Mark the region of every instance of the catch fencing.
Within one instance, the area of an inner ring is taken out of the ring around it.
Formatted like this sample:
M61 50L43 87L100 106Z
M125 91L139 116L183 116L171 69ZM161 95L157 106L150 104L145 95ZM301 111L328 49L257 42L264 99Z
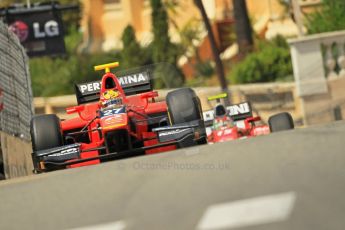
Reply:
M18 39L8 28L5 24L0 21L0 89L2 92L1 100L3 105L0 114L0 131L22 138L28 141L30 140L30 120L34 112L32 104L33 96L31 86L31 82L28 64L28 59L24 49L20 44Z

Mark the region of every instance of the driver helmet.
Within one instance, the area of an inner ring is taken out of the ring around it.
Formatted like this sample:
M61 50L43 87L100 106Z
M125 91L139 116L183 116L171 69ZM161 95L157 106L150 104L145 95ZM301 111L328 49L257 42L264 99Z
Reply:
M234 126L233 121L230 117L228 112L225 106L224 105L219 103L219 104L216 105L214 109L214 114L213 129L216 130L226 127L232 127Z
M219 103L219 104L216 105L214 109L214 113L216 118L221 117L223 117L227 115L228 113L224 105Z
M103 107L107 107L111 106L114 107L118 107L122 105L123 104L121 95L119 91L115 89L109 89L111 90L107 90L101 95L100 102L101 106Z

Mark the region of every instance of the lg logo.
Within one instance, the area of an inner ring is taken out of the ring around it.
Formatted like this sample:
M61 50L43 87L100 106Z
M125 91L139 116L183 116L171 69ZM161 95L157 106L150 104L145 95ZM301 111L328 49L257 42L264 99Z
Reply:
M41 38L50 37L59 36L60 32L59 29L59 25L56 21L52 20L49 21L47 21L42 28L39 22L34 22L33 25L34 37L37 38Z
M52 20L49 20L43 24L43 27L39 22L35 22L32 24L33 28L34 37L35 39L39 39L47 37L51 37L60 36L59 25L56 21ZM25 22L21 21L16 21L9 26L9 29L16 34L21 42L25 42L27 39L29 35L29 28Z
M20 42L25 42L28 37L29 33L29 29L26 23L22 21L16 21L9 26L9 30L13 32L19 38Z

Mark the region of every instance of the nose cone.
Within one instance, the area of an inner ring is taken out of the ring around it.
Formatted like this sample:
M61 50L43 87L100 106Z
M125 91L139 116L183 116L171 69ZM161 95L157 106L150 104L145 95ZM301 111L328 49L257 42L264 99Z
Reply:
M102 117L100 122L103 130L105 132L111 131L117 129L121 129L126 128L128 123L128 119L127 114L123 113L119 114L114 114L109 116L103 117Z

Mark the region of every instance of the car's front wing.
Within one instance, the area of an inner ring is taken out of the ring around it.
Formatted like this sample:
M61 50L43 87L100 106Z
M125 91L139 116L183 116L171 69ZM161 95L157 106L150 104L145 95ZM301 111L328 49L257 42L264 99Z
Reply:
M104 150L107 148L104 146L94 148L81 150L81 145L83 144L78 143L40 151L34 152L32 154L34 165L34 172L36 173L65 168L65 167L81 163L97 160L105 161L122 159L137 155L147 150L174 145L181 147L187 147L197 143L200 139L206 138L206 134L199 131L199 123L192 124L188 124L158 128L153 131L157 133L157 138L160 142L159 144L130 149L125 151L101 154L93 157L81 158L82 153L86 152Z

